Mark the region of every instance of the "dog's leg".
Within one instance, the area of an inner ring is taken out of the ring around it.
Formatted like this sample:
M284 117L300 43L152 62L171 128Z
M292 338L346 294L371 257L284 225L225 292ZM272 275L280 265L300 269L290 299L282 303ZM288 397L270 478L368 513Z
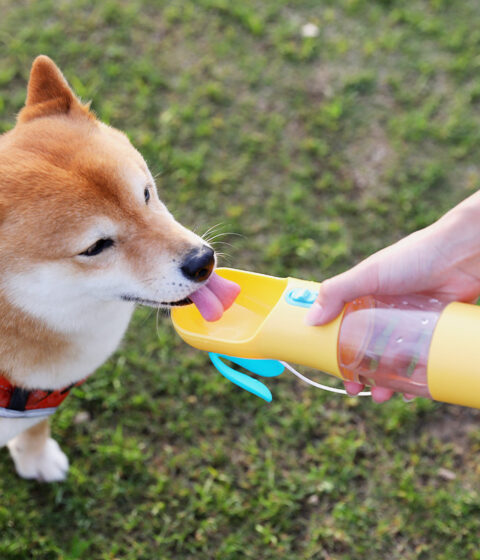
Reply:
M47 482L60 481L65 479L68 471L69 464L66 456L61 450L57 442L50 437L50 428L48 419L42 421L18 435L7 444L19 475L24 478L37 480Z

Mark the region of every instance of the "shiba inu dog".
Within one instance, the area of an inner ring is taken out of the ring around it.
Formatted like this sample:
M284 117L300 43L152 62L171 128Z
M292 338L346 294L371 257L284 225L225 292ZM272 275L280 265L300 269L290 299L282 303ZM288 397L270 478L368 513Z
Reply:
M153 178L143 158L123 133L100 122L75 95L60 71L49 57L39 56L32 65L25 107L18 114L16 126L0 138L0 445L7 444L18 472L22 477L50 481L63 480L68 469L68 459L50 435L47 417L68 393L71 387L92 373L117 347L126 329L136 304L166 307L189 303L197 297L204 312L215 320L235 297L235 292L214 274L215 253L207 243L177 222L158 197Z

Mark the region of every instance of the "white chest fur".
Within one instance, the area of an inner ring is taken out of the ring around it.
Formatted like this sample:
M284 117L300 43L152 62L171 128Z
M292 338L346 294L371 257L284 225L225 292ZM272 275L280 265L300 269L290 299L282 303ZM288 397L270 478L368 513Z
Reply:
M119 302L109 302L93 307L85 313L75 318L75 324L70 326L68 336L70 343L68 351L63 354L61 360L55 360L36 370L28 373L23 379L27 386L38 387L44 387L50 389L58 389L78 381L91 374L116 350L124 334L130 320L134 307L131 303Z

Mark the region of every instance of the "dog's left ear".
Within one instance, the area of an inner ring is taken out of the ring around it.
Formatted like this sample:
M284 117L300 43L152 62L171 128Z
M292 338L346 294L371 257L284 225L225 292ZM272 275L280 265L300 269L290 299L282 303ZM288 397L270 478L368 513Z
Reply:
M82 104L80 100L76 97L60 70L50 58L44 55L40 55L34 60L31 71L28 86L26 103L24 108L20 112L17 119L20 124L36 118L54 115L68 114L74 116L87 116L90 118L94 118L93 114L89 112L89 106Z

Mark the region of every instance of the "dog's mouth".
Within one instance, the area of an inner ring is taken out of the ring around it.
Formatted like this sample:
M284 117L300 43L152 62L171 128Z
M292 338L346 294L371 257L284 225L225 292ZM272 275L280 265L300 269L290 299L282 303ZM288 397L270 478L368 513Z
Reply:
M223 312L231 306L240 292L240 287L235 283L220 276L214 272L205 283L186 297L179 300L171 301L159 301L147 299L129 295L120 296L122 300L152 307L160 307L169 308L187 305L194 304L204 319L208 321L216 321L222 316Z
M180 300L167 302L153 300L141 298L134 296L126 295L122 295L121 298L124 301L130 302L142 305L153 307L169 307L184 306L193 303L189 297L184 298Z

